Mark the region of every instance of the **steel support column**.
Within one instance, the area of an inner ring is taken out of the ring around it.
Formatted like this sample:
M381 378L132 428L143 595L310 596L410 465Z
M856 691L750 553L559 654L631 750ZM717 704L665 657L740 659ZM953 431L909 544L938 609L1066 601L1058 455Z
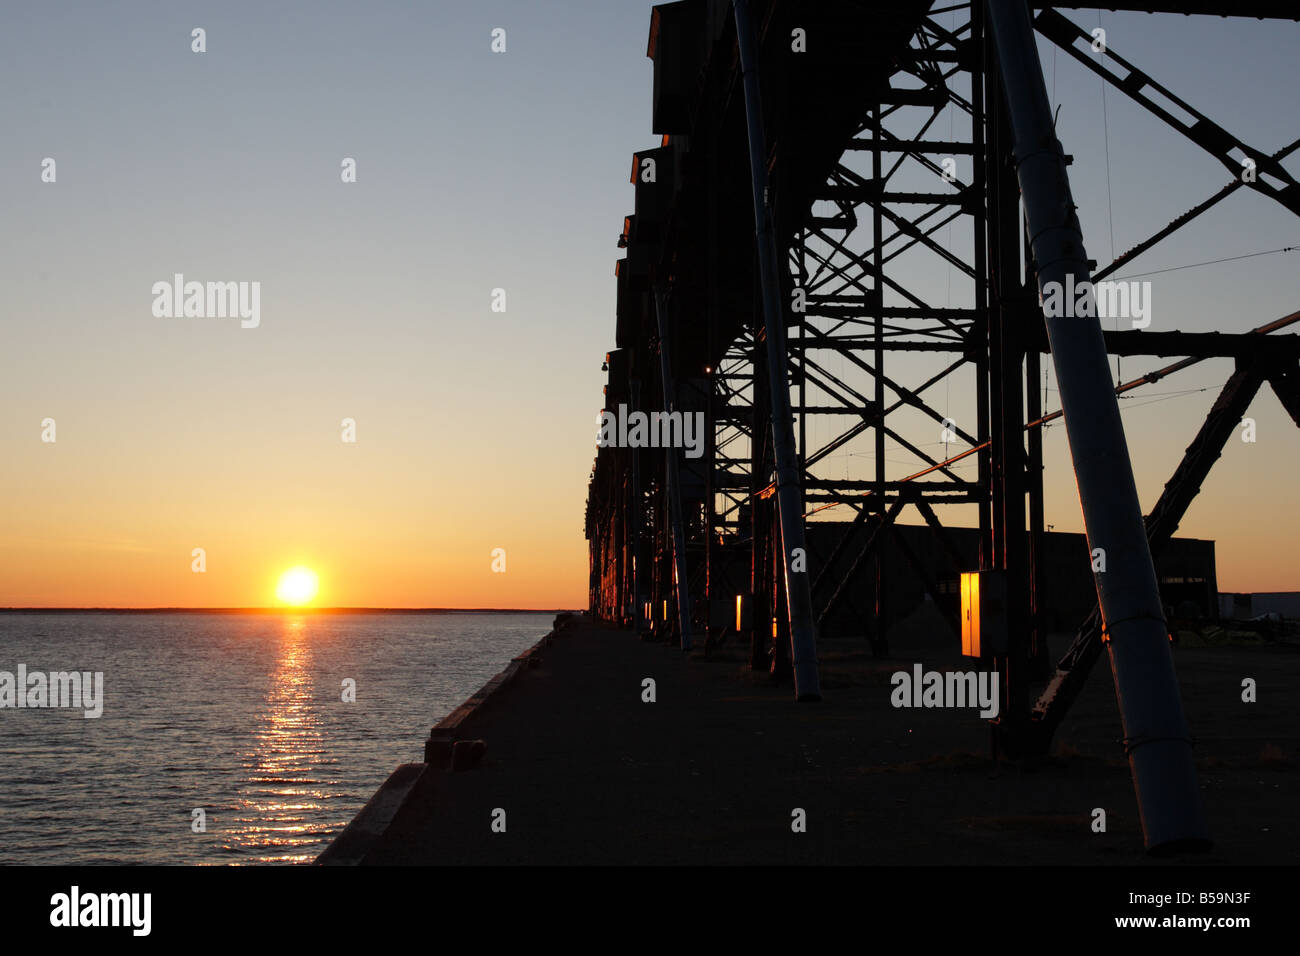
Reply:
M685 651L691 650L691 614L684 520L681 497L680 465L677 448L663 448L672 540L673 571L679 626L680 647ZM663 389L663 402L665 413L675 412L675 392L670 347L670 320L668 315L667 290L662 284L655 284L654 295L659 337L659 351Z
M1107 569L1095 576L1130 763L1148 850L1209 846L1208 832L1202 810L1190 740L1175 675L1168 633L1100 325L1094 317L1045 317L1090 550L1104 549ZM1070 191L1063 150L1057 138L1025 0L989 0L987 10L1004 83L1015 140L1015 159L1041 290L1072 275L1075 287L1090 280L1089 264Z
M778 257L768 193L765 141L757 59L757 42L746 0L734 0L734 11L744 89L752 180L756 239L762 293L772 411L772 427L780 532L796 700L821 700L810 585L807 572L791 570L795 555L806 556L802 501L788 381L785 317L778 281Z

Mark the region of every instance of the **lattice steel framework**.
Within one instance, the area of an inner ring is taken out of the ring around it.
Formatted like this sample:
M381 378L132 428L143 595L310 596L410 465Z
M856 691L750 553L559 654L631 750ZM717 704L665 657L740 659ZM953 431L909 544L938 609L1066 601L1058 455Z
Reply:
M881 652L888 612L879 582L881 544L889 539L936 598L947 588L894 530L910 507L933 532L951 573L973 569L944 529L956 517L980 528L978 565L1006 576L1009 645L997 661L1005 696L996 739L1013 753L1043 752L1102 646L1099 616L1091 616L1052 673L1039 606L1044 531L1042 426L1061 414L1041 404L1042 355L1048 354L1032 255L1028 253L999 71L980 3L937 4L912 21L865 100L809 84L807 66L777 55L792 24L813 20L798 4L760 3L769 118L772 202L784 248L782 287L788 331L788 368L806 519L811 525L835 515L836 532L807 557L815 613L824 634L836 621L857 621ZM750 641L752 666L788 672L788 635L777 540L763 326L752 263L726 252L743 239L722 184L734 162L736 63L725 4L698 2L658 6L650 47L656 62L656 130L670 134L653 153L673 160L672 198L651 239L652 185L637 181L637 215L625 223L620 271L620 338L608 389L621 394L629 376L639 381L638 408L662 408L662 386L653 379L658 335L646 323L648 296L655 281L674 289L676 386L695 389L710 426L710 453L684 508L692 619L710 649L739 631ZM1280 332L1300 318L1297 312L1244 333L1107 332L1106 345L1112 355L1180 357L1116 387L1124 394L1213 357L1233 357L1238 366L1146 520L1154 554L1170 539L1249 401L1266 381L1300 425L1300 337ZM661 635L673 635L674 582L662 452L600 449L588 502L593 610ZM1224 165L1230 178L1221 189L1092 273L1104 280L1240 188L1252 188L1300 214L1300 186L1282 164L1300 139L1269 152L1232 135L1112 48L1097 56L1088 33L1053 8L1033 3L1037 33ZM811 94L856 110L826 169L808 183L796 114L814 108ZM1104 8L1300 19L1291 4L1246 2L1106 3ZM679 83L684 105L672 105L673 43L698 28L700 68ZM840 3L816 27L859 15L868 5ZM949 277L943 302L917 288L936 273ZM630 570L639 540L644 580L638 593ZM830 42L827 57L862 53ZM1253 182L1240 175L1244 158L1256 164Z

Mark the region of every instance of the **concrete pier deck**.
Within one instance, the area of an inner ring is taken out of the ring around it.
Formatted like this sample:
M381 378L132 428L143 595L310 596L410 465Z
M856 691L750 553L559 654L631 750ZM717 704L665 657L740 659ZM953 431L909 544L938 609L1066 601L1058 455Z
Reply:
M406 764L397 797L371 803L388 805L346 862L375 864L1102 864L1146 862L1131 779L1119 745L1120 725L1108 668L1102 662L1058 737L1055 753L1032 768L990 759L987 727L973 710L892 708L890 675L921 661L927 669L971 670L972 664L931 639L895 640L897 660L876 660L856 641L821 644L824 702L796 704L788 688L748 669L745 648L732 645L709 661L580 617L556 632L535 666L523 669L465 721L459 736L486 740L486 753L475 769L462 772ZM1216 849L1188 860L1197 863L1295 863L1300 844L1293 818L1297 779L1295 721L1285 698L1294 699L1300 656L1294 648L1179 648L1176 656ZM1260 680L1259 704L1240 702L1241 677ZM1106 833L1092 831L1093 808L1106 809ZM656 680L656 702L642 702L644 677ZM791 831L795 808L806 811L806 833ZM505 810L505 832L493 832L493 813Z

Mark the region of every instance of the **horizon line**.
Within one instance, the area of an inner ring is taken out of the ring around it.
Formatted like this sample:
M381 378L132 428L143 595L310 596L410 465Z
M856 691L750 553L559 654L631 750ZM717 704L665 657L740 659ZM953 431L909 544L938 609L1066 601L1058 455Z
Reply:
M41 606L22 606L0 607L0 613L561 613L575 609L548 608L439 607L379 607L357 606L321 607L298 607L265 605L259 606L192 607L168 606L151 607Z

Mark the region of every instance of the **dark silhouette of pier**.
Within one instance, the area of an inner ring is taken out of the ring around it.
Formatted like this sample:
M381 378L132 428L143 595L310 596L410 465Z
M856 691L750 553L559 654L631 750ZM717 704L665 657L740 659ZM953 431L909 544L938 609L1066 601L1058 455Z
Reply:
M705 454L606 442L593 461L586 512L592 614L688 650L746 647L750 667L789 682L798 700L821 700L818 645L846 606L857 606L858 636L885 657L889 625L908 612L882 584L884 544L899 548L927 594L986 595L952 607L947 626L983 636L967 645L981 668L997 670L1004 700L991 734L996 750L1017 759L1046 755L1099 657L1109 658L1148 849L1205 847L1189 734L1172 661L1168 616L1155 566L1254 396L1267 385L1300 425L1300 336L1285 331L1300 315L1252 317L1236 332L1196 334L1168 328L1103 331L1096 317L1056 316L1039 305L1051 289L1105 281L1234 193L1249 189L1300 215L1300 185L1282 163L1300 143L1249 143L1124 56L1122 36L1097 50L1092 35L1048 3L988 0L966 4L685 0L653 7L647 50L655 65L651 126L660 142L632 154L633 209L620 234L614 349L605 354L604 410L703 416ZM1224 167L1226 184L1210 196L1188 196L1188 210L1106 264L1089 259L1069 183L1072 158L1058 139L1035 44L1042 38ZM1116 398L1214 357L1233 357L1237 364L1155 505L1141 512ZM1043 424L1061 417L1070 438L1076 483L1088 538L1077 573L1094 581L1098 603L1063 654L1050 648L1045 609ZM1104 9L1282 19L1292 31L1300 8L1271 0L1108 3ZM945 308L929 303L898 263L922 256L962 287ZM950 505L974 506L981 552L973 565L953 546L940 515ZM904 514L919 517L949 558L939 580L897 532ZM835 454L854 441L874 450L869 475L850 478L831 467ZM833 507L846 517L829 549L813 549L804 523ZM1147 357L1150 370L1128 383L1110 380L1109 355ZM1045 356L1054 365L1062 407L1047 408L1039 391ZM915 462L902 470L887 465L886 441ZM930 451L943 428L945 451ZM943 228L963 241L940 242Z
M1288 693L1242 707L1240 675L1268 672L1272 686L1291 686L1298 663L1288 646L1181 648L1175 678L1170 618L1155 568L1246 408L1266 385L1300 423L1300 314L1250 317L1237 332L1103 331L1095 315L1061 317L1039 305L1052 287L1107 279L1236 191L1251 190L1300 215L1300 185L1282 164L1300 145L1247 143L1123 56L1122 38L1097 52L1088 33L1049 4L1008 0L966 3L756 0L682 0L653 7L647 50L654 63L651 125L660 142L632 153L633 207L618 238L614 348L604 355L604 412L703 418L703 453L624 439L599 446L588 485L589 617L570 623L432 730L423 762L402 766L320 861L340 863L1100 863L1195 849L1221 862L1291 862L1297 843L1287 819L1296 770ZM1226 184L1107 264L1089 260L1035 45L1043 38L1225 167ZM1141 512L1116 398L1218 356L1237 364L1151 510ZM1077 573L1093 584L1097 604L1070 635L1051 631L1041 426L1060 417L1068 431L1078 492L1087 534ZM920 665L997 674L1000 713L891 706L891 675ZM1270 0L1106 1L1104 9L1281 19L1293 31L1300 7ZM925 301L897 264L903 254L925 256L963 287L944 308ZM956 504L977 512L978 556L956 543L940 516ZM867 477L848 477L827 466L853 440L875 449ZM937 576L899 518L914 512L947 564ZM883 561L901 562L917 581L915 605L903 606ZM1111 380L1109 356L1144 357L1149 370L1124 383ZM1046 358L1054 364L1062 408L1047 408L1038 390ZM807 520L832 508L845 520L811 535ZM886 440L915 460L902 470L886 467ZM1105 651L1115 683L1087 677ZM941 386L959 399L954 419L934 399ZM946 447L914 433L918 415ZM938 372L903 361L919 355L940 363ZM965 241L939 243L946 227Z
M1126 762L1113 746L1120 727L1110 686L1094 681L1080 695L1056 753L1026 767L988 759L982 722L956 710L895 709L889 705L890 674L919 661L932 670L967 667L951 645L934 640L934 618L918 618L895 634L910 647L907 661L874 659L866 648L823 656L821 667L827 698L817 709L794 703L787 690L750 671L742 650L688 656L587 618L575 618L536 651L537 665L523 667L462 721L455 736L487 744L472 769L454 771L450 762L409 764L391 780L392 803L370 834L339 841L321 861L372 864L1137 864L1146 859ZM1268 742L1294 743L1294 721L1284 701L1264 703L1250 715L1223 703L1225 655L1239 668L1268 669L1291 686L1300 674L1300 657L1263 647L1186 651L1179 664L1198 723L1200 774L1218 847L1201 863L1292 863L1300 847L1296 828L1270 824L1290 813L1298 767L1275 756ZM1090 812L1098 806L1108 809L1107 833L1092 833ZM644 702L643 679L655 679L655 702ZM792 813L806 813L806 832L794 833ZM493 832L493 812L505 811L505 832Z

